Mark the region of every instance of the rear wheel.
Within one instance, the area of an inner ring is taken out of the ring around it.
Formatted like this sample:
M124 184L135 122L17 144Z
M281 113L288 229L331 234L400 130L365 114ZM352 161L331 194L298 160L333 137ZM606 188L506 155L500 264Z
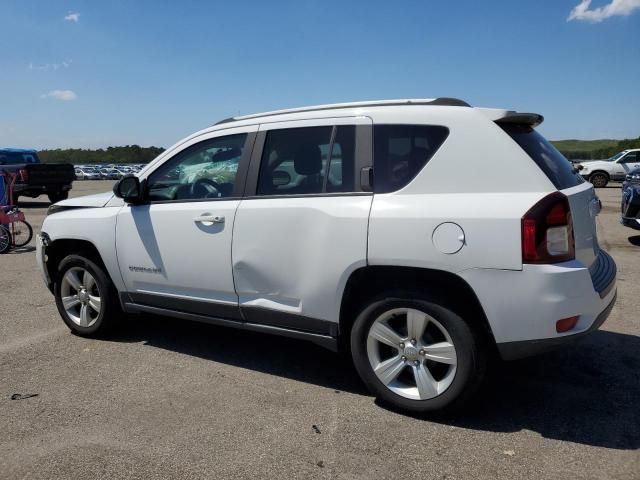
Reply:
M67 326L75 333L82 336L96 336L104 333L112 328L122 314L117 298L117 292L110 279L103 269L91 260L79 255L69 255L62 260L59 266L54 287L55 300L59 312Z
M594 187L601 188L605 187L608 184L609 178L606 174L600 172L596 172L589 176L589 180L592 184Z
M65 200L68 198L68 191L62 191L58 192L52 192L48 193L48 197L51 203L56 203L60 201Z
M359 315L354 324L351 337L351 347L354 364L363 380L379 399L399 409L417 412L437 411L460 405L476 390L484 374L486 358L481 337L458 315L438 302L425 297L408 295L391 296L374 301Z

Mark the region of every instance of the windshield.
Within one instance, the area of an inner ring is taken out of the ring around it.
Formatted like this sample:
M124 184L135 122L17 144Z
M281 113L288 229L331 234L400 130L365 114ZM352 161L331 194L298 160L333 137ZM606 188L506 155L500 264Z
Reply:
M620 152L611 157L607 159L606 160L606 161L613 162L615 161L624 155L626 152L622 151L624 152Z

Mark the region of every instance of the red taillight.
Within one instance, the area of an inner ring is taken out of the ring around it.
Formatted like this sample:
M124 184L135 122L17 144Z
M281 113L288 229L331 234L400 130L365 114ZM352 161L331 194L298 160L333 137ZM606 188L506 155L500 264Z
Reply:
M569 202L566 196L558 191L545 197L536 204L523 216L521 224L522 228L522 251L523 263L555 263L575 259L575 251L573 227Z

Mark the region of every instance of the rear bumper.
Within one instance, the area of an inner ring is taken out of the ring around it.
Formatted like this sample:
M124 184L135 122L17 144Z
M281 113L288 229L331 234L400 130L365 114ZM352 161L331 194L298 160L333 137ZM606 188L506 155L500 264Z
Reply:
M605 321L614 305L616 297L616 266L614 261L605 251L600 251L596 262L589 270L577 260L551 265L524 265L521 271L473 269L460 274L475 291L487 317L500 354L505 359L515 359L541 352L565 344L598 328ZM579 317L575 327L568 332L558 333L556 329L556 321L575 316Z
M19 194L23 196L38 196L42 194L46 194L48 192L52 192L67 191L71 190L72 186L71 184L62 184L40 185L16 184L13 189L14 194Z

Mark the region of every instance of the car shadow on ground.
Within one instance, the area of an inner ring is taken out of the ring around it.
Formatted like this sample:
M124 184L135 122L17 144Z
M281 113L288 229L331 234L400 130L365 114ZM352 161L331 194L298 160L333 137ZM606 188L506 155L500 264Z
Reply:
M19 200L18 205L19 208L24 209L33 209L48 208L51 204L51 202L45 201L47 202L41 201L25 201Z
M28 246L20 247L15 247L6 252L5 255L9 255L24 254L32 253L37 249L33 246L26 245Z
M441 423L466 429L507 433L529 430L547 438L601 447L626 450L640 448L640 384L638 380L640 337L605 331L599 331L563 349L543 355L513 362L494 361L484 385L463 410L449 415L411 415L417 420ZM140 316L110 340L126 342L143 342L147 345L334 389L369 396L348 358L309 343L263 334L156 317Z
M636 236L632 236L628 237L628 241L633 245L638 246L640 246L640 235L634 235Z

